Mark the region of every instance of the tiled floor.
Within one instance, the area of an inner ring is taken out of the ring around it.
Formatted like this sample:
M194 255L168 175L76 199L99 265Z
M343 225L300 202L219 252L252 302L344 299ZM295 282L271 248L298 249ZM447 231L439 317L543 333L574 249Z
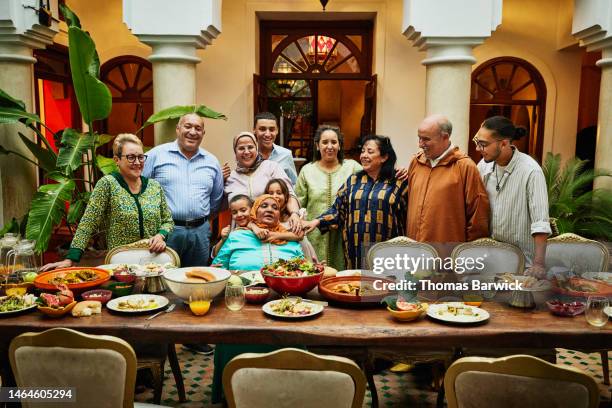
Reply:
M178 345L177 350L183 373L187 396L190 402L179 404L178 397L173 377L168 364L166 368L166 375L162 399L162 404L167 406L188 408L195 407L220 407L220 405L214 405L210 402L213 365L212 356L203 356L184 350ZM414 373L396 374L383 370L375 379L379 397L380 407L435 407L437 394L430 389L427 384L420 383ZM585 371L592 375L600 385L603 400L610 400L612 386L604 386L600 357L599 354L586 354L570 350L558 349L557 362L561 364L573 366ZM135 400L143 402L152 402L152 391L147 390L147 392L137 395ZM371 404L371 398L368 390L364 406L368 408Z

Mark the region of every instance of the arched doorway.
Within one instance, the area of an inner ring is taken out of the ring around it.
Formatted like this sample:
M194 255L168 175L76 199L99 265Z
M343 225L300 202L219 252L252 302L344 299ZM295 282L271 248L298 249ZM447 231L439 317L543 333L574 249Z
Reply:
M312 139L314 131L319 124L332 124L341 127L345 136L344 148L349 156L357 149L360 136L375 132L376 77L372 75L372 21L262 21L260 27L261 40L260 59L260 74L254 76L254 112L270 111L282 118L281 125L283 131L277 142L291 149L295 156L310 160L312 156Z
M152 66L150 62L137 56L122 56L111 59L102 65L100 71L100 78L108 87L112 93L113 108L109 117L102 122L100 132L115 135L121 133L135 133L142 139L144 146L154 146L153 126L138 132L138 130L153 112L153 93Z
M486 118L497 115L502 115L508 117L516 124L525 127L528 131L528 136L514 143L519 150L529 154L541 163L542 158L542 147L543 143L546 97L546 88L545 83L541 75L533 65L523 59L512 57L499 57L487 61L474 70L472 74L472 79L470 109L470 134L474 135L479 129L481 124ZM469 149L469 156L477 162L482 158L471 143Z

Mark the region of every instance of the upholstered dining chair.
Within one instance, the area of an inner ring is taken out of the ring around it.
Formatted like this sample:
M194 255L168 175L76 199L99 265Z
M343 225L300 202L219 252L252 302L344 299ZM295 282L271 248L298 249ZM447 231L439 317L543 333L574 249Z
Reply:
M151 371L153 377L154 397L154 402L159 404L161 400L163 383L164 367L166 358L168 358L176 384L180 402L186 402L187 400L180 366L174 344L168 344L165 350L157 350L153 347L145 347L144 353L139 346L135 345L138 353L137 366L137 370L148 369ZM180 256L172 249L167 246L164 252L156 254L151 254L148 249L148 240L144 239L127 245L116 247L108 252L105 259L105 264L144 264L153 262L161 265L170 264L180 267Z
M136 356L131 346L120 338L103 335L90 335L66 328L54 328L40 333L24 333L14 338L9 347L9 359L18 387L37 387L74 388L76 392L76 402L44 403L45 407L85 407L89 408L102 407L160 407L156 405L133 402L136 373ZM23 407L31 407L30 403L22 402Z
M105 264L138 264L155 263L163 265L170 263L180 268L180 257L172 248L166 247L165 251L160 253L154 254L150 253L148 249L148 238L129 244L117 247L109 251L105 258Z
M524 256L521 250L517 247L511 244L497 241L491 238L482 238L474 241L462 243L456 246L450 255L455 265L458 258L471 259L481 258L485 268L478 275L489 277L499 274L508 272L514 274L523 274L525 262Z
M272 407L281 408L285 407L322 408L360 408L363 404L366 380L363 373L354 362L346 358L334 356L320 356L300 349L287 348L264 354L250 353L241 354L230 361L223 371L223 388L230 408L265 408Z
M608 271L610 257L608 248L600 242L588 239L578 235L570 233L565 233L547 240L547 248L545 262L548 269L557 267L561 267L570 271L576 274L581 274L585 272L604 272ZM609 385L610 381L608 350L582 350L586 352L596 352L600 354L602 365L604 384Z
M548 269L555 267L564 267L577 274L588 272L604 272L608 270L609 264L609 252L606 246L600 242L588 239L572 233L565 233L547 240L547 244L545 262Z
M595 408L599 405L599 389L595 379L575 368L553 364L532 356L524 355L516 355L497 359L477 357L465 357L454 362L447 370L444 381L448 408L486 408L490 407L505 408Z

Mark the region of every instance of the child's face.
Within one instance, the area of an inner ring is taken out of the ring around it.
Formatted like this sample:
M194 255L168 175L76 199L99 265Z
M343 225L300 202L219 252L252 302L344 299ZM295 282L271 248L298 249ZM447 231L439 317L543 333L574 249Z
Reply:
M278 201L281 209L285 209L286 202L285 197L281 188L279 184L277 183L272 183L268 188L268 189L267 193L275 197Z
M242 199L235 202L231 203L230 207L232 218L237 226L244 227L248 226L249 220L249 215L251 208L249 204L246 199Z

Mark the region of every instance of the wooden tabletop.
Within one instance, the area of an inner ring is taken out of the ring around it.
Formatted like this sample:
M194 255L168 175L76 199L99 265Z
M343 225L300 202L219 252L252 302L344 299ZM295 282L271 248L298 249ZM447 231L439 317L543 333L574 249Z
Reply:
M67 327L93 334L104 334L117 336L129 340L141 339L148 342L179 343L254 343L292 345L363 346L403 347L421 349L463 347L477 348L482 347L534 348L557 347L580 349L612 349L612 323L608 322L603 328L596 328L588 324L583 315L571 318L554 316L545 310L524 310L493 302L486 302L481 306L490 313L490 319L486 323L475 325L456 325L442 324L427 317L415 322L396 322L384 308L356 309L331 306L326 307L321 315L303 320L284 320L266 316L259 305L246 305L242 310L233 312L228 310L221 299L216 299L206 316L194 316L179 300L166 292L167 297L178 305L174 311L151 320L145 320L146 315L129 315L112 313L104 308L101 315L79 318L68 316L58 319L50 319L37 311L11 317L0 318L0 342L5 344L18 334L30 331L41 331L55 327Z

